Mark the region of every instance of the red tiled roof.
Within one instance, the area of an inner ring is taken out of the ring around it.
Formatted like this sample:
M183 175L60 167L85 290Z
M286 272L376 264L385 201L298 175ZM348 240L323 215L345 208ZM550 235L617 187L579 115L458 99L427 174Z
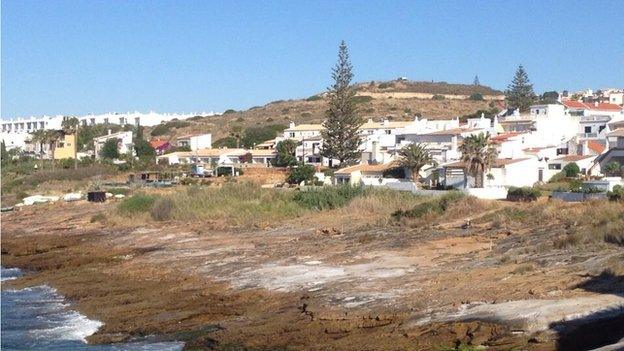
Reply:
M602 144L594 140L589 140L588 143L588 148L593 151L599 154L600 154L604 151L606 147Z
M495 144L499 144L503 142L512 137L522 134L523 133L517 132L505 132L507 133L503 133L490 138L491 142Z
M571 162L577 161L593 157L596 157L592 155L568 155L558 158L554 159L557 160L559 160Z
M158 140L152 140L149 142L152 147L152 148L156 149L161 148L165 146L168 146L166 145L170 143L169 142L165 140L161 140L157 139Z
M607 103L585 103L577 101L569 100L562 102L564 106L570 109L596 110L605 111L621 111L623 108L615 104Z

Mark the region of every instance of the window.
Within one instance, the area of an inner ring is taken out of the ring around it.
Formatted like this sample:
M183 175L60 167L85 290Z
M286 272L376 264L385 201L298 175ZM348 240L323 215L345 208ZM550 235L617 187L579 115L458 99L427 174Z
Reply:
M560 170L562 169L561 164L549 164L548 167L549 169L554 170Z
M45 125L45 122L39 122L40 124L40 128L43 129Z
M138 126L140 125L140 117L136 117L135 120L135 125Z
M124 125L125 123L125 119L124 117L120 117L119 120L119 124Z
M96 119L95 118L91 118L90 120L90 124L93 125L95 125L96 121Z
M584 127L584 132L587 133L591 133L592 131L592 130L591 126L588 126Z
M292 139L293 138L295 137L295 133L294 132L290 132L289 135Z
M606 126L602 125L603 126L599 126L598 132L600 133L601 132L604 130Z
M388 135L392 134L391 133L391 130L385 130L385 134Z
M109 118L104 118L104 124L109 124Z

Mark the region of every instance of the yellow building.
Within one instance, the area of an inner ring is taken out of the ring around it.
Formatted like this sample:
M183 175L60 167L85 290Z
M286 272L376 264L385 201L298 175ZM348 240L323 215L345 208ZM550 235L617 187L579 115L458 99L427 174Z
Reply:
M54 155L55 160L58 160L66 158L75 158L76 139L75 134L66 134L57 141L55 150Z

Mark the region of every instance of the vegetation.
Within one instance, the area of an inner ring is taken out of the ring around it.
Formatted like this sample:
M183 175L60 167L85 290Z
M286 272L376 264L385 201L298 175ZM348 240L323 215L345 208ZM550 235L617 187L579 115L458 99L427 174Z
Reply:
M607 176L617 176L622 174L622 168L619 162L615 161L613 161L608 163L605 167L605 172Z
M343 40L339 47L338 62L333 69L332 78L334 79L334 83L328 92L329 100L329 108L326 112L325 129L321 132L324 141L321 152L321 155L330 159L330 166L333 159L339 160L340 164L343 166L357 160L360 156L359 146L361 141L358 129L365 122L357 115L354 101L355 91L350 85L353 77L352 68L349 58L347 46Z
M449 205L457 201L465 196L464 193L453 191L442 196L433 198L433 199L420 203L410 210L398 210L391 215L396 219L406 218L411 219L420 218L429 214L442 214L448 210Z
M436 94L432 96L432 100L436 100L440 101L441 100L445 100L445 96L444 95Z
M476 101L483 101L484 99L482 94L478 93L474 93L469 96L469 100Z
M436 165L435 161L427 149L425 145L418 143L412 143L399 150L399 165L408 169L411 171L412 179L414 183L419 184L419 172L425 165L429 164Z
M294 201L306 208L320 211L342 207L346 205L350 201L356 197L363 195L366 190L362 187L355 187L348 185L342 185L331 187L326 186L319 188L315 188L305 191L301 191L295 194Z
M372 101L373 99L373 97L364 95L360 96L354 96L352 99L353 103L357 105L358 104L366 103Z
M125 216L131 216L136 214L143 213L150 211L157 199L156 196L139 193L125 199L119 204L118 209L121 214Z
M465 170L475 178L475 187L479 188L483 187L484 180L483 177L484 170L490 169L497 157L497 151L489 145L489 133L485 134L481 133L478 135L472 135L465 138L459 149L462 154L461 161L465 163Z
M515 197L523 201L534 201L538 199L541 195L541 191L539 189L531 187L510 187L508 190L508 198Z
M563 171L566 177L574 178L577 177L580 172L580 169L578 165L574 162L572 162L563 167Z
M624 201L624 187L620 185L615 185L612 191L607 192L607 196L610 201L614 201L619 202Z
M275 161L275 166L282 167L293 166L297 164L297 160L295 155L297 144L294 140L287 139L277 143L276 148L277 155Z
M151 134L153 136L159 136L167 134L173 129L185 128L191 125L191 123L187 121L172 120L158 125L152 129Z
M323 99L324 98L320 95L315 95L311 96L305 99L305 100L310 102L313 101L318 101Z
M243 134L241 139L241 143L242 147L247 148L252 148L261 143L275 138L285 130L287 126L280 124L271 124L273 125L259 126L252 126L244 129Z
M517 70L513 79L505 93L508 105L513 108L518 108L521 112L527 111L536 100L536 96L533 89L533 85L530 82L527 74L522 65L520 65Z
M116 138L111 138L106 141L100 151L100 155L99 156L105 159L118 159L119 157L118 146L117 144L118 142Z
M304 164L300 164L290 168L290 170L286 180L289 184L299 184L302 182L308 183L314 180L314 176L315 170L313 166Z

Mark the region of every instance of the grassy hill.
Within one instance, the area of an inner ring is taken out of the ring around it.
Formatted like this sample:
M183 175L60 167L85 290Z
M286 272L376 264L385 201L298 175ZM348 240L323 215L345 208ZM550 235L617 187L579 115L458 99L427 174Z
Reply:
M489 110L499 105L494 101L487 101L487 99L495 99L502 93L488 87L437 82L435 83L423 82L390 81L377 83L373 82L355 84L358 95L355 99L361 116L366 119L387 117L393 120L412 120L416 115L432 119L443 119L472 114L480 110ZM286 127L291 120L297 123L322 123L328 103L322 93L303 99L274 101L262 106L256 106L244 111L228 110L221 115L208 117L197 117L184 121L175 121L146 130L146 136L157 136L169 139L191 133L213 133L213 141L224 138L239 130L254 130L260 134L268 135L261 129L269 129L276 131ZM485 101L473 101L462 95L468 96L476 92L484 96ZM413 93L426 95L402 95L398 97L391 95L365 95L374 93ZM439 95L449 95L444 98ZM437 95L434 99L430 95Z

